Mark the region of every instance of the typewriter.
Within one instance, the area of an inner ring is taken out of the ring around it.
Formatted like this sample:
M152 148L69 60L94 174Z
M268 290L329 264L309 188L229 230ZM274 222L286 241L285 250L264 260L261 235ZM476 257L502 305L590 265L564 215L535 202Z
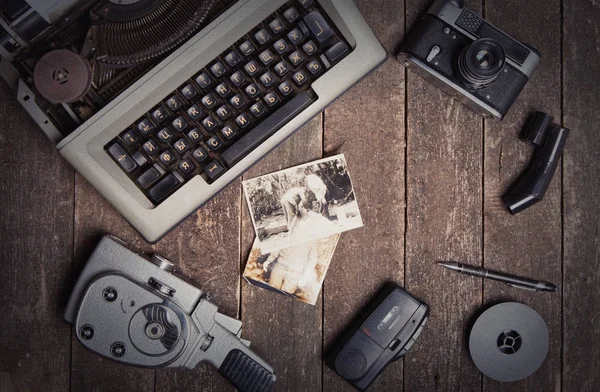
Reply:
M155 242L330 104L335 99L387 58L387 54L366 23L352 0L57 0L0 0L0 74L15 91L18 100L49 138L55 143L60 154L121 212L137 231L149 242Z

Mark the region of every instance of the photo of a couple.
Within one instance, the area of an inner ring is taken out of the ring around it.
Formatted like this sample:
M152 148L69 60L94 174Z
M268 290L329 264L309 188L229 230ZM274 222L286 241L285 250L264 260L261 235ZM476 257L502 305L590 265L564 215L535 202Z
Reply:
M261 251L267 253L323 238L362 226L363 224L344 156L339 155L242 182Z

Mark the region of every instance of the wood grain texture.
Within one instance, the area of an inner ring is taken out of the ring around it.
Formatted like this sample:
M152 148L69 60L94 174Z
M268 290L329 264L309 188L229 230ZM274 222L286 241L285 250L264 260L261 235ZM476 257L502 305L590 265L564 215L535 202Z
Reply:
M423 333L404 360L391 364L369 391L597 391L600 384L600 329L598 325L600 282L600 143L598 106L600 102L600 6L596 0L468 0L466 5L516 38L536 46L543 55L539 68L504 121L485 121L408 71L394 59L407 27L429 6L431 0L357 0L360 10L392 56L383 66L358 84L326 111L246 174L246 178L306 162L338 150L345 153L366 227L343 234L326 278L321 300L315 308L249 285L239 279L254 236L239 180L152 247L81 177L75 174L12 96L7 86L0 82L0 248L2 297L0 303L0 391L234 391L233 387L207 364L190 371L172 369L150 370L123 366L104 360L83 348L61 316L73 283L101 236L108 232L124 239L137 251L161 253L176 262L190 283L210 291L221 312L244 319L244 338L252 340L252 348L276 369L276 391L348 391L352 388L321 361L326 348L384 281L396 280L431 306L431 317ZM551 344L547 360L533 376L518 383L502 384L483 377L471 362L466 347L467 329L477 309L502 300L516 300L532 306L543 316L550 330ZM546 110L571 130L563 161L543 201L516 216L510 216L499 199L530 160L532 148L517 138L529 110ZM560 285L557 293L531 293L441 270L434 262L450 259L547 280Z
M0 391L66 391L69 385L70 347L70 327L62 318L62 310L67 299L72 260L73 224L73 196L74 170L59 157L54 146L39 129L16 100L14 94L3 81L0 85L0 168L0 285L2 293L0 299Z
M240 273L239 265L240 199L240 183L238 179L211 201L181 224L158 243L156 247L157 252L175 262L181 274L190 283L209 292L212 296L211 301L219 307L219 311L231 317L238 317ZM234 389L223 377L218 374L217 369L207 364L201 364L193 370L181 369L158 369L156 375L156 392L174 391L233 391Z
M326 347L339 335L358 311L386 281L403 282L404 243L404 129L404 69L400 63L391 59L342 96L325 113L325 154L339 147L339 152L345 154L365 227L342 234L324 285L324 340ZM404 1L358 1L357 5L367 21L389 52L395 53L404 33ZM369 391L397 390L402 384L402 362L394 362L371 387ZM351 388L343 379L324 365L323 391L345 391Z
M600 327L598 321L600 306L598 299L600 283L600 201L598 197L600 190L600 126L600 113L598 109L600 102L600 2L590 0L564 0L563 23L564 126L570 128L571 132L563 158L564 252L563 287L563 373L563 391L597 391L600 385L600 372L593 370L600 368Z
M101 237L105 234L115 235L128 243L132 249L138 252L152 253L152 249L142 238L110 204L81 176L77 174L75 184L75 204L74 279L76 279ZM80 344L75 335L72 335L72 344L71 391L75 392L92 390L96 392L107 391L127 391L150 390L154 389L154 369L143 369L122 365L112 361L103 359L85 348Z
M436 265L439 261L454 260L480 265L482 257L481 243L482 239L482 122L480 117L409 70L407 80L407 178L406 288L429 305L431 310L430 319L422 335L405 358L405 391L479 391L481 387L480 375L470 359L465 342L465 333L470 317L481 304L481 284L479 280L454 274ZM430 1L407 1L407 27L411 26L429 5ZM472 1L465 4L476 13L481 11L480 2Z
M321 386L322 306L322 301L318 300L316 306L305 304L285 296L252 286L243 280L242 285L242 304L243 336L252 341L252 348L273 367L277 378L274 391L304 391L308 392L320 390ZM314 160L320 158L322 153L322 115L319 115L291 138L244 175L244 180ZM254 239L254 230L245 198L243 204L241 240L242 245L241 264L243 270Z
M501 196L527 166L532 152L532 147L519 139L518 134L529 113L536 110L543 110L553 115L559 123L561 115L560 70L561 66L560 29L560 1L531 0L527 2L499 0L485 1L485 17L492 23L521 41L535 46L542 53L542 59L535 73L507 115L501 122L490 120L485 122L484 181L485 204L484 209L484 267L561 284L561 233L560 168L557 172L542 202L514 216L510 214L501 202ZM512 391L555 390L560 387L561 292L549 293L535 293L513 288L497 282L484 281L484 305L507 300L525 303L538 311L547 324L550 335L550 350L540 370L524 380L511 384ZM484 377L484 391L497 391L506 390L506 385Z

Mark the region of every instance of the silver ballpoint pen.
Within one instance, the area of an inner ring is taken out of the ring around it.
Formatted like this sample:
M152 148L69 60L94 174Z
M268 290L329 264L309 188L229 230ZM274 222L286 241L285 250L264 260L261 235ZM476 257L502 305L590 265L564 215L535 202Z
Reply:
M438 264L448 269L456 271L465 274L503 282L512 287L533 291L545 291L552 292L556 291L556 286L550 282L539 281L485 269L454 262L439 262Z

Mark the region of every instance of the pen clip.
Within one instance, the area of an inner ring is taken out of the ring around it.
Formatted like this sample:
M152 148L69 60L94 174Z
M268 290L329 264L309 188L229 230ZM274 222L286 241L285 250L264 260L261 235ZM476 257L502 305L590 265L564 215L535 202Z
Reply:
M537 292L538 290L539 289L528 287L521 285L510 283L505 283L509 286L516 288L522 289L524 290Z

